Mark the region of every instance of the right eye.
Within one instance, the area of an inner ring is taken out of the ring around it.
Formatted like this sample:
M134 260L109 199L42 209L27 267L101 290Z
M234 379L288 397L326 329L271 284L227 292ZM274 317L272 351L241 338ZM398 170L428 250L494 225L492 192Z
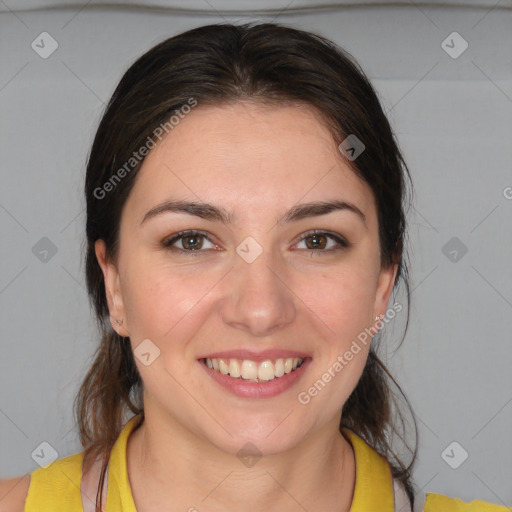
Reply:
M219 247L212 242L205 233L194 230L187 230L172 235L163 241L162 245L166 248L172 251L179 252L189 255L193 255L194 252L203 252L205 240L212 246L205 249L214 249ZM176 242L177 243L181 244L181 247L175 247Z

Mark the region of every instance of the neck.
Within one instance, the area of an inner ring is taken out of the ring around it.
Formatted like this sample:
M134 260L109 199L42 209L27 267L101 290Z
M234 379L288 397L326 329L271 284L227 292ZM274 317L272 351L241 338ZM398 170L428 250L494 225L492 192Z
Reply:
M236 456L223 452L215 446L200 438L167 417L154 416L146 414L144 423L128 438L127 453L127 468L134 501L138 512L169 509L191 511L205 509L209 511L244 510L250 502L250 510L268 512L285 510L310 511L321 510L326 512L350 510L355 482L355 463L352 447L338 430L339 422L327 425L287 452L263 457L254 464L245 465Z

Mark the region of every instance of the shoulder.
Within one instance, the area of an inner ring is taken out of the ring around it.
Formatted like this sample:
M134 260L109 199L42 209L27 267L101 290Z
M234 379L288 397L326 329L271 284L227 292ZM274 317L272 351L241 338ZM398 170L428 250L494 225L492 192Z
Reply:
M5 479L0 479L0 512L23 512L24 510L25 502L28 492L30 486L31 476L29 473L22 476Z
M80 495L82 453L72 455L56 460L46 466L42 466L23 476L0 480L0 512L29 512L45 510L80 510L81 504L81 493Z

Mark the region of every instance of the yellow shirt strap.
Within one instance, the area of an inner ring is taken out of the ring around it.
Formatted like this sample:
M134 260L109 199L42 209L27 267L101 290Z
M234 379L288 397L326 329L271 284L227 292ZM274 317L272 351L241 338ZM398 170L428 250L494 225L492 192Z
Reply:
M71 512L80 512L82 509L82 501L80 491L83 453L78 453L55 461L47 467L42 467L37 469L31 473L31 481L25 503L24 512L35 512L65 510Z
M382 457L358 435L347 429L342 429L342 433L352 446L354 451L356 464L356 476L354 493L350 512L394 512L394 504L393 481L390 467L387 461Z
M489 503L479 500L474 500L469 503L461 501L460 499L452 498L443 495L432 493L427 493L424 508L424 512L512 512L512 508Z
M137 415L129 419L121 431L112 449L109 464L107 503L106 510L108 511L137 512L135 506L130 486L126 463L126 451L128 438L133 429L139 425L141 417Z

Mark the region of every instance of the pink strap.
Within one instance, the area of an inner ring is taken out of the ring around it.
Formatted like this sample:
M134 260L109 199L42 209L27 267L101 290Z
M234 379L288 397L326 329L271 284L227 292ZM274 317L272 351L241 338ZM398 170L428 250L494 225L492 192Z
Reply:
M99 482L101 470L101 460L97 459L94 462L87 473L82 474L81 485L80 489L83 509L84 512L95 512L96 506L96 496L99 485ZM108 473L109 467L108 465L105 473L104 484L102 493L102 497L103 511L106 506L108 479Z
M393 479L393 488L395 500L395 504L394 508L395 512L411 512L411 508L409 499L405 490L403 486L397 479Z

